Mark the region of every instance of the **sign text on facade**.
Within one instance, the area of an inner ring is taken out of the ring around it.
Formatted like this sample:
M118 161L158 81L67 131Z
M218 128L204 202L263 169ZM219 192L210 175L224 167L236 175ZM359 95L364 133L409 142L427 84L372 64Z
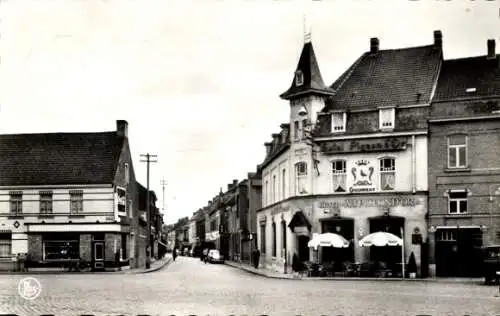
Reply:
M335 201L320 201L318 207L318 208L323 209L352 208L380 207L393 207L398 206L409 207L413 207L420 204L419 200L412 197L391 197L393 198L375 199L346 199Z

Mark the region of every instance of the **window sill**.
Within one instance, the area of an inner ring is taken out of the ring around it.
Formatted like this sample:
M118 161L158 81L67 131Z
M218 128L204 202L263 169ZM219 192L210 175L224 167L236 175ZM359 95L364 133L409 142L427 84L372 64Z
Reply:
M379 129L381 130L379 131L384 132L393 132L395 128L393 127L387 127L383 128L385 127Z
M83 218L86 216L83 214L69 214L68 217L73 218Z
M56 217L52 214L40 214L39 213L38 218L53 218Z
M468 213L449 213L444 215L446 216L444 217L449 218L471 218L472 216L472 214Z
M24 215L10 215L9 214L8 219L24 219Z
M447 168L443 171L446 173L450 173L459 172L464 173L471 172L471 169L468 167L459 167L455 168Z

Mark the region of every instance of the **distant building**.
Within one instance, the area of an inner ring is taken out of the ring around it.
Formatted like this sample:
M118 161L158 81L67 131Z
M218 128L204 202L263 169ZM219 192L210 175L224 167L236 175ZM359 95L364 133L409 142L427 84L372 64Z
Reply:
M431 111L429 127L430 134L429 147L429 191L429 219L430 263L431 271L439 276L481 277L482 256L480 247L500 243L500 58L495 52L495 40L487 40L487 55L443 61Z
M137 190L128 137L128 123L118 119L116 131L91 133L56 133L0 135L0 236L0 263L4 269L12 269L11 257L27 253L29 267L60 268L61 264L69 266L78 262L89 265L93 269L110 269L115 270L125 266L136 267L141 258L135 247L137 234L138 210Z

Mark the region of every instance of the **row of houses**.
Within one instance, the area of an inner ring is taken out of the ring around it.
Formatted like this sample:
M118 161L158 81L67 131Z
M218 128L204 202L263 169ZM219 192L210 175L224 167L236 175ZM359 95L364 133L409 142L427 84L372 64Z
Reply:
M136 180L128 139L128 122L118 119L115 131L86 133L0 134L0 270L15 270L19 260L23 259L29 269L52 269L77 263L95 270L110 270L146 267L147 250L153 258L160 256L161 236L163 217L156 205L156 196L153 191L149 191ZM149 231L146 201L150 193Z
M261 266L283 272L291 264L294 253L303 262L318 260L352 262L388 261L401 262L402 251L406 264L412 252L416 258L417 274L421 276L476 276L480 274L482 258L481 247L500 243L500 62L493 39L485 41L486 55L456 59L444 59L442 31L434 31L434 43L416 47L381 49L379 38L371 38L368 52L361 54L331 86L324 83L312 43L305 42L289 89L279 96L290 104L290 118L265 146L266 154L263 161L247 179L233 182L193 215L190 221L196 233L187 236L187 242L214 246L230 260L248 261L252 249L259 248L261 255ZM403 239L403 247L369 249L358 247L358 241L368 234L376 231L387 231ZM320 248L319 254L307 246L313 235L327 232L339 234L351 242L346 249Z

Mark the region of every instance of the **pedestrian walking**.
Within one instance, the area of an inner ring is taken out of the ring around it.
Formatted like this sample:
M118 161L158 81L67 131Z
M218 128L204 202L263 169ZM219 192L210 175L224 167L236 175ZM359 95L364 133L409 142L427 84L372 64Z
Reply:
M173 261L175 261L177 256L177 250L175 247L173 250Z
M259 265L260 255L260 250L258 249L256 249L254 255L254 265L255 269L258 269Z

